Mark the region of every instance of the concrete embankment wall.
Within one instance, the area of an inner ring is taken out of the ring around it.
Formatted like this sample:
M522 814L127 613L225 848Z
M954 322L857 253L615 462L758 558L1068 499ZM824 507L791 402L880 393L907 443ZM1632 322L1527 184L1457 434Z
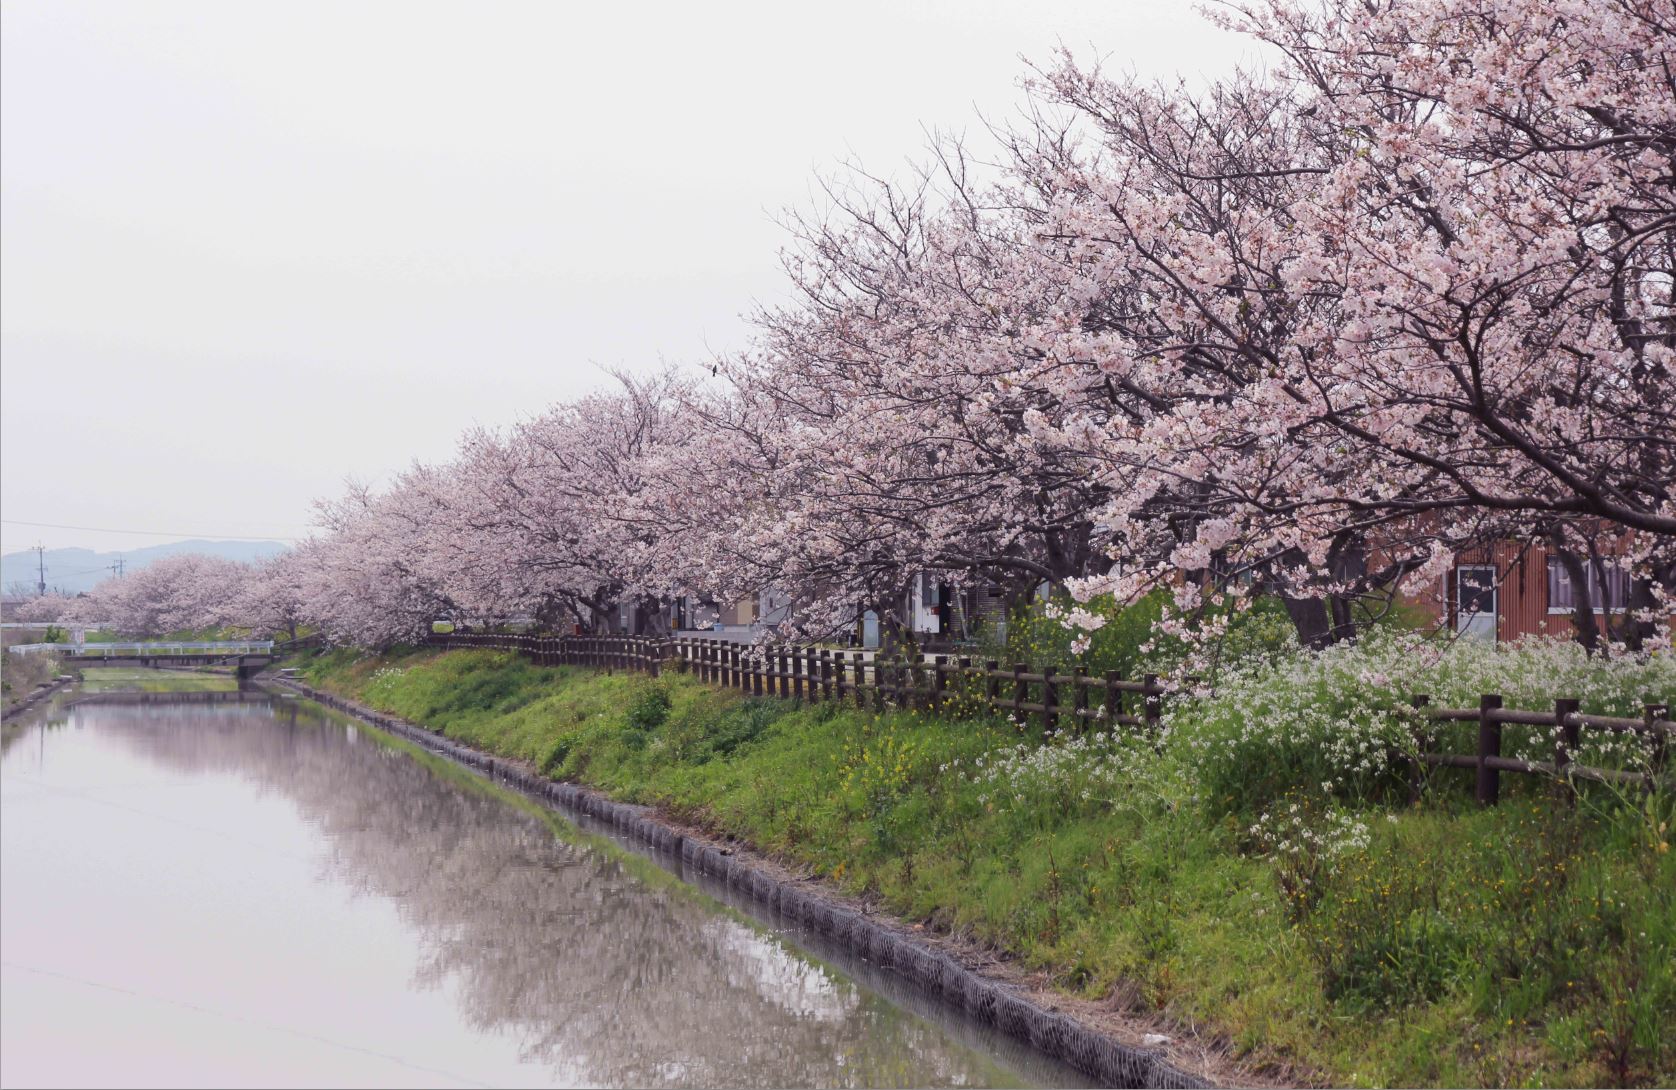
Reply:
M983 1024L1064 1063L1109 1086L1175 1088L1210 1086L1207 1082L1170 1064L1161 1053L1128 1045L1061 1013L1044 1009L1005 984L984 978L931 948L903 936L851 910L774 876L740 857L686 835L657 818L650 808L615 802L596 791L574 784L552 781L517 764L454 742L435 732L286 678L274 683L504 782L565 812L587 816L662 853L681 859L685 867L745 896L762 911L794 921L846 951L909 982Z
M15 705L4 709L0 716L4 718L13 718L38 706L58 692L75 683L73 678L56 679L51 683L41 687Z

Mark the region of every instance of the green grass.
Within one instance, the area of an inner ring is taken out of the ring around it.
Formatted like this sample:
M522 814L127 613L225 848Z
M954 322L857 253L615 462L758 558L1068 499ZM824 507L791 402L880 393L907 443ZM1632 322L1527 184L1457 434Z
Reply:
M1260 762L1261 746L1230 734L1226 707L1184 704L1160 753L1147 741L1051 739L996 717L959 719L740 697L676 675L659 680L534 666L501 652L399 653L377 659L339 651L304 662L311 683L443 730L451 737L747 840L919 921L986 942L1046 972L1067 993L1143 1005L1232 1040L1256 1061L1296 1066L1328 1082L1369 1085L1664 1085L1676 1080L1676 1050L1669 1031L1676 1004L1676 858L1668 850L1671 798L1588 794L1575 806L1558 806L1537 777L1508 777L1501 808L1477 810L1459 781L1443 776L1420 807L1405 806L1386 776L1290 792L1271 774L1263 791L1216 796L1205 788L1206 753ZM1298 701L1332 704L1331 684L1292 673ZM1653 675L1626 673L1622 686L1644 686ZM1616 699L1597 684L1596 702Z
M80 668L84 690L92 692L126 691L133 690L148 692L212 691L236 691L238 687L237 679L231 672L213 673L206 671L165 670L131 667L99 667L88 666Z

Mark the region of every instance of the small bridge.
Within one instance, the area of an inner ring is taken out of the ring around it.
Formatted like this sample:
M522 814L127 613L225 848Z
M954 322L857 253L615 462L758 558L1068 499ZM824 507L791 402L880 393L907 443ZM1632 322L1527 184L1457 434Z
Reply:
M148 668L166 668L186 666L233 666L238 678L248 678L272 663L275 658L273 641L217 641L187 642L162 642L67 644L42 643L11 646L8 651L20 653L55 653L79 665L138 666Z

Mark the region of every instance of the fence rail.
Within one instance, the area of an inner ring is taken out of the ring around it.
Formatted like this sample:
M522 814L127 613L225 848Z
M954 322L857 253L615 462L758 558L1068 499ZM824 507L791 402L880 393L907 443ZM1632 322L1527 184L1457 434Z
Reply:
M429 646L516 651L540 665L572 665L643 672L655 677L670 667L711 684L753 695L854 703L858 707L934 707L959 694L991 708L1039 720L1044 730L1085 729L1091 725L1136 727L1154 734L1160 729L1166 689L1153 674L1127 680L1114 670L1095 677L1080 667L1067 672L940 655L914 659L888 658L868 652L801 647L756 647L719 639L458 634L431 635ZM1502 772L1668 789L1667 752L1676 733L1668 704L1647 702L1640 719L1582 714L1577 699L1558 699L1552 712L1505 709L1499 695L1485 694L1476 709L1432 708L1426 695L1412 698L1417 725L1412 752L1400 756L1410 764L1412 790L1421 791L1428 766L1473 769L1475 797L1485 806L1498 803ZM1653 757L1646 773L1577 765L1585 731L1633 734L1649 738ZM1502 756L1502 729L1506 726L1546 728L1554 734L1552 760L1536 761ZM1437 726L1450 723L1477 723L1477 747L1473 754L1434 753Z
M643 671L655 675L671 667L701 680L754 695L795 697L811 701L852 701L858 706L933 706L959 691L976 696L993 708L1039 718L1046 729L1057 729L1062 718L1078 724L1094 722L1158 729L1165 689L1153 675L1127 680L1114 671L1093 677L1080 668L1062 674L1049 668L1034 672L1026 663L1006 667L965 657L935 656L925 659L886 658L867 652L809 648L759 648L724 640L687 638L603 637L551 637L487 634L438 634L426 641L434 647L515 650L544 665L575 665Z
M1417 792L1421 766L1473 769L1475 798L1485 806L1498 803L1501 772L1545 775L1562 779L1578 779L1656 789L1666 788L1669 741L1676 732L1668 704L1646 703L1641 719L1583 714L1576 699L1556 699L1551 713L1504 708L1499 694L1484 694L1477 709L1431 708L1425 695L1412 698L1421 722L1415 738L1414 788ZM1648 739L1651 751L1647 773L1597 768L1576 764L1586 730L1643 736ZM1507 725L1544 729L1551 734L1552 758L1546 761L1503 757L1503 727ZM1472 755L1432 753L1433 725L1445 723L1477 723L1476 750Z

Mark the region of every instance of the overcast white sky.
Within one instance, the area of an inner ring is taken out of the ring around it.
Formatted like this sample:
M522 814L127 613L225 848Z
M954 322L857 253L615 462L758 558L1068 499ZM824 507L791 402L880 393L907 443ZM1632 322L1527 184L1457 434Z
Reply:
M443 459L468 425L506 423L602 383L601 365L643 368L741 346L749 333L740 315L781 292L779 210L811 203L811 179L852 158L884 174L923 154L927 128L980 130L979 114L1004 119L1019 105L1020 55L1043 59L1059 43L1149 76L1217 74L1249 55L1247 44L1209 27L1185 0L642 4L144 3L6 2L0 39L0 542L6 552L33 544L129 549L181 536L290 538L308 533L312 498L337 492L346 474L378 481L413 459ZM31 526L26 522L122 530L114 533Z

